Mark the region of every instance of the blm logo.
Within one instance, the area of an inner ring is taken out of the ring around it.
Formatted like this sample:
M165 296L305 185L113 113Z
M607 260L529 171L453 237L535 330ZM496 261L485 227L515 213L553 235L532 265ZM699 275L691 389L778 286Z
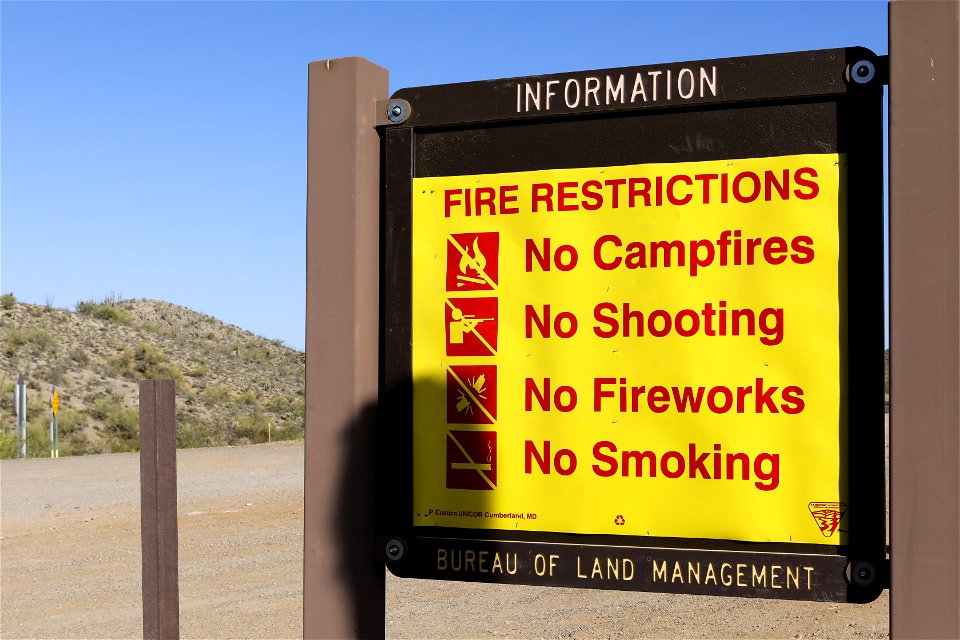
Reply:
M847 510L847 506L845 503L833 502L812 502L807 505L809 510L824 537L831 537L837 530L841 521Z
M446 485L447 489L491 490L495 489L497 476L496 431L450 431L447 433L446 450L447 467L446 472Z

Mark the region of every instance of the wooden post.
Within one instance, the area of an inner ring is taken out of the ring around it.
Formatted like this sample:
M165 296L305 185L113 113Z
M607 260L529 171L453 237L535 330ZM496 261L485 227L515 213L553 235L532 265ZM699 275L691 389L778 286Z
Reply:
M175 386L173 380L141 380L139 387L142 577L143 635L148 640L174 640L179 638L178 555L175 413Z
M374 502L373 457L374 414L378 395L379 297L379 139L375 129L376 101L387 98L388 72L360 57L313 62L309 66L307 209L306 394L304 473L304 553L303 638L383 638L385 633L385 582L383 562L377 559L373 543Z
M960 399L960 190L958 78L959 2L922 1L892 2L889 15L890 105L890 221L891 407L890 436L891 464L891 636L897 638L960 638Z

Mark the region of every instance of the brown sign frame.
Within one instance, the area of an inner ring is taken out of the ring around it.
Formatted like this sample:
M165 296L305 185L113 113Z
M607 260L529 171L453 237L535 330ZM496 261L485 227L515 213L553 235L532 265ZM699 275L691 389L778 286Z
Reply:
M869 602L888 585L881 392L883 331L881 99L887 60L859 47L838 49L667 64L403 89L394 94L380 132L382 185L380 399L376 450L379 550L392 573L405 577L828 601ZM846 243L841 250L842 325L848 329L841 340L841 409L849 418L849 436L845 446L851 511L847 514L848 544L834 546L717 540L461 529L412 525L412 438L411 315L412 179L420 176L492 173L538 169L766 156L828 151L848 154ZM700 79L700 69L712 69L721 89L707 94L663 90L659 100L628 104L624 98L569 107L562 101L545 103L545 89L574 81L586 87L587 78L678 77L687 70ZM525 87L540 87L540 108L527 108ZM608 579L634 566L638 579ZM797 588L774 584L773 572ZM495 557L500 557L500 571L491 571ZM504 564L508 557L514 558L511 573ZM670 580L657 580L668 567Z

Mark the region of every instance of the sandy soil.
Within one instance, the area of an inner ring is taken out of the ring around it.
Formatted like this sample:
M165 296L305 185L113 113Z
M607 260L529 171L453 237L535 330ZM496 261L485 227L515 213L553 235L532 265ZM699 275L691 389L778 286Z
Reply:
M0 638L124 638L141 636L138 454L114 454L59 459L3 460L0 469ZM178 453L181 633L182 638L292 638L301 635L303 446L296 442L244 447L183 450ZM815 603L459 583L396 579L387 575L387 637L396 638L888 638L888 593L869 605Z

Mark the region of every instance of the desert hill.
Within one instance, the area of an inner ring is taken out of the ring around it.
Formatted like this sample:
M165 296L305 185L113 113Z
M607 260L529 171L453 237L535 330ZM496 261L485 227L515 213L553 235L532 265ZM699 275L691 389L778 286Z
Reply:
M15 433L13 390L20 372L28 385L29 456L49 456L50 387L55 384L62 403L58 413L61 455L127 451L138 448L138 383L139 379L174 378L177 388L177 442L180 447L237 445L303 437L304 400L303 395L304 354L203 314L169 303L150 300L120 300L112 297L99 301L78 302L75 311L18 302L11 293L0 298L0 410L3 416L0 457L13 457Z

